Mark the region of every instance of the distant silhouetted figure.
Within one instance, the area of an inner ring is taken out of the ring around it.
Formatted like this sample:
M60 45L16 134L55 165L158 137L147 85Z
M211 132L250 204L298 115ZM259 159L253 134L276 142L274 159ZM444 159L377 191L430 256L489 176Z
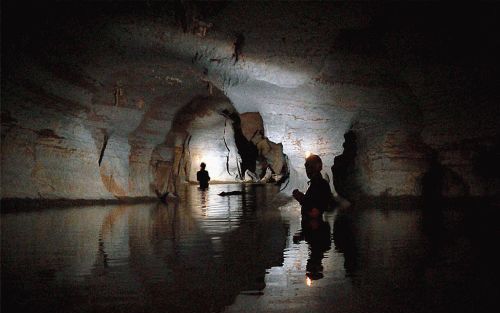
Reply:
M208 183L210 180L209 173L205 170L206 166L206 164L202 162L200 165L200 171L197 172L197 179L199 182L199 186L201 190L207 189L209 184Z
M330 187L327 181L323 179L321 174L322 166L322 161L320 157L316 155L310 155L306 160L305 165L307 177L310 179L310 186L305 194L296 189L293 192L293 196L302 206L301 212L303 217L310 218L322 218L323 212L329 208L329 206L333 199Z

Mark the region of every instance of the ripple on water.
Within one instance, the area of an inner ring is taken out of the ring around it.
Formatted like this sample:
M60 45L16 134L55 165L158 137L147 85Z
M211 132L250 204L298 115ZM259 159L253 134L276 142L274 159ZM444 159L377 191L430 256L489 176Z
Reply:
M2 312L52 312L56 311L105 312L216 312L224 310L237 312L274 310L292 312L329 311L333 306L337 311L358 312L386 312L388 307L395 311L472 311L473 306L481 308L490 300L492 281L487 274L491 267L483 266L484 245L476 245L489 233L483 229L477 233L463 227L463 221L458 213L453 214L442 231L429 234L422 229L422 217L419 211L362 209L324 214L328 232L319 241L301 235L301 222L297 204L293 202L270 202L276 190L269 186L213 185L206 191L200 191L195 186L187 185L180 191L180 203L80 207L17 213L4 213L1 220ZM221 197L218 192L244 190L244 195Z

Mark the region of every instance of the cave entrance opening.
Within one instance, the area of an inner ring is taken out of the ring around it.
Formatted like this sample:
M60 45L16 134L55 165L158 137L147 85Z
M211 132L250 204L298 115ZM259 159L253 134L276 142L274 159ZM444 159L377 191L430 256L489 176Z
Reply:
M276 183L281 184L287 181L289 174L289 165L281 143L277 144L265 137L261 114L254 112L239 114L230 101L222 92L218 91L209 96L197 96L177 112L173 120L171 129L167 135L166 140L155 148L151 160L152 175L154 180L152 188L163 194L167 191L176 193L180 183L188 182L197 183L196 175L201 163L205 163L211 179L210 183Z

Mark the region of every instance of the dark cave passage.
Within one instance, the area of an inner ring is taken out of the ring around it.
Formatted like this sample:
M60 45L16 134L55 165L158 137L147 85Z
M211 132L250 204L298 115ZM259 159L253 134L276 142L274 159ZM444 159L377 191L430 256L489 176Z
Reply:
M257 148L251 141L247 139L243 133L241 120L240 115L236 112L230 112L226 110L221 113L230 121L234 132L234 138L237 149L241 159L239 171L239 178L243 180L245 176L246 171L248 170L254 173L256 172L256 165L258 154Z

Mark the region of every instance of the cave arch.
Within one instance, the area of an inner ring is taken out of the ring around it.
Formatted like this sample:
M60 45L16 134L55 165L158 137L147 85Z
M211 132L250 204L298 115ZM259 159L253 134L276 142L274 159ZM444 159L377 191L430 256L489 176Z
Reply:
M205 161L208 170L213 181L228 182L235 181L237 170L236 162L237 158L237 153L234 145L231 127L227 125L225 117L219 113L224 110L234 111L233 104L218 90L213 95L205 96L196 96L176 113L173 118L170 130L167 134L164 142L156 146L151 156L150 167L153 179L151 188L161 191L177 192L178 184L182 182L196 181L196 172L200 163Z
M156 146L151 156L150 165L152 181L150 191L171 192L177 193L179 183L186 182L196 183L196 173L201 162L206 163L212 182L228 183L237 182L266 183L270 182L281 184L288 179L289 167L286 156L283 152L283 145L269 140L264 134L262 118L258 112L250 112L239 114L230 101L220 90L216 90L211 96L196 96L176 113L173 119L171 128L166 137L164 142Z

